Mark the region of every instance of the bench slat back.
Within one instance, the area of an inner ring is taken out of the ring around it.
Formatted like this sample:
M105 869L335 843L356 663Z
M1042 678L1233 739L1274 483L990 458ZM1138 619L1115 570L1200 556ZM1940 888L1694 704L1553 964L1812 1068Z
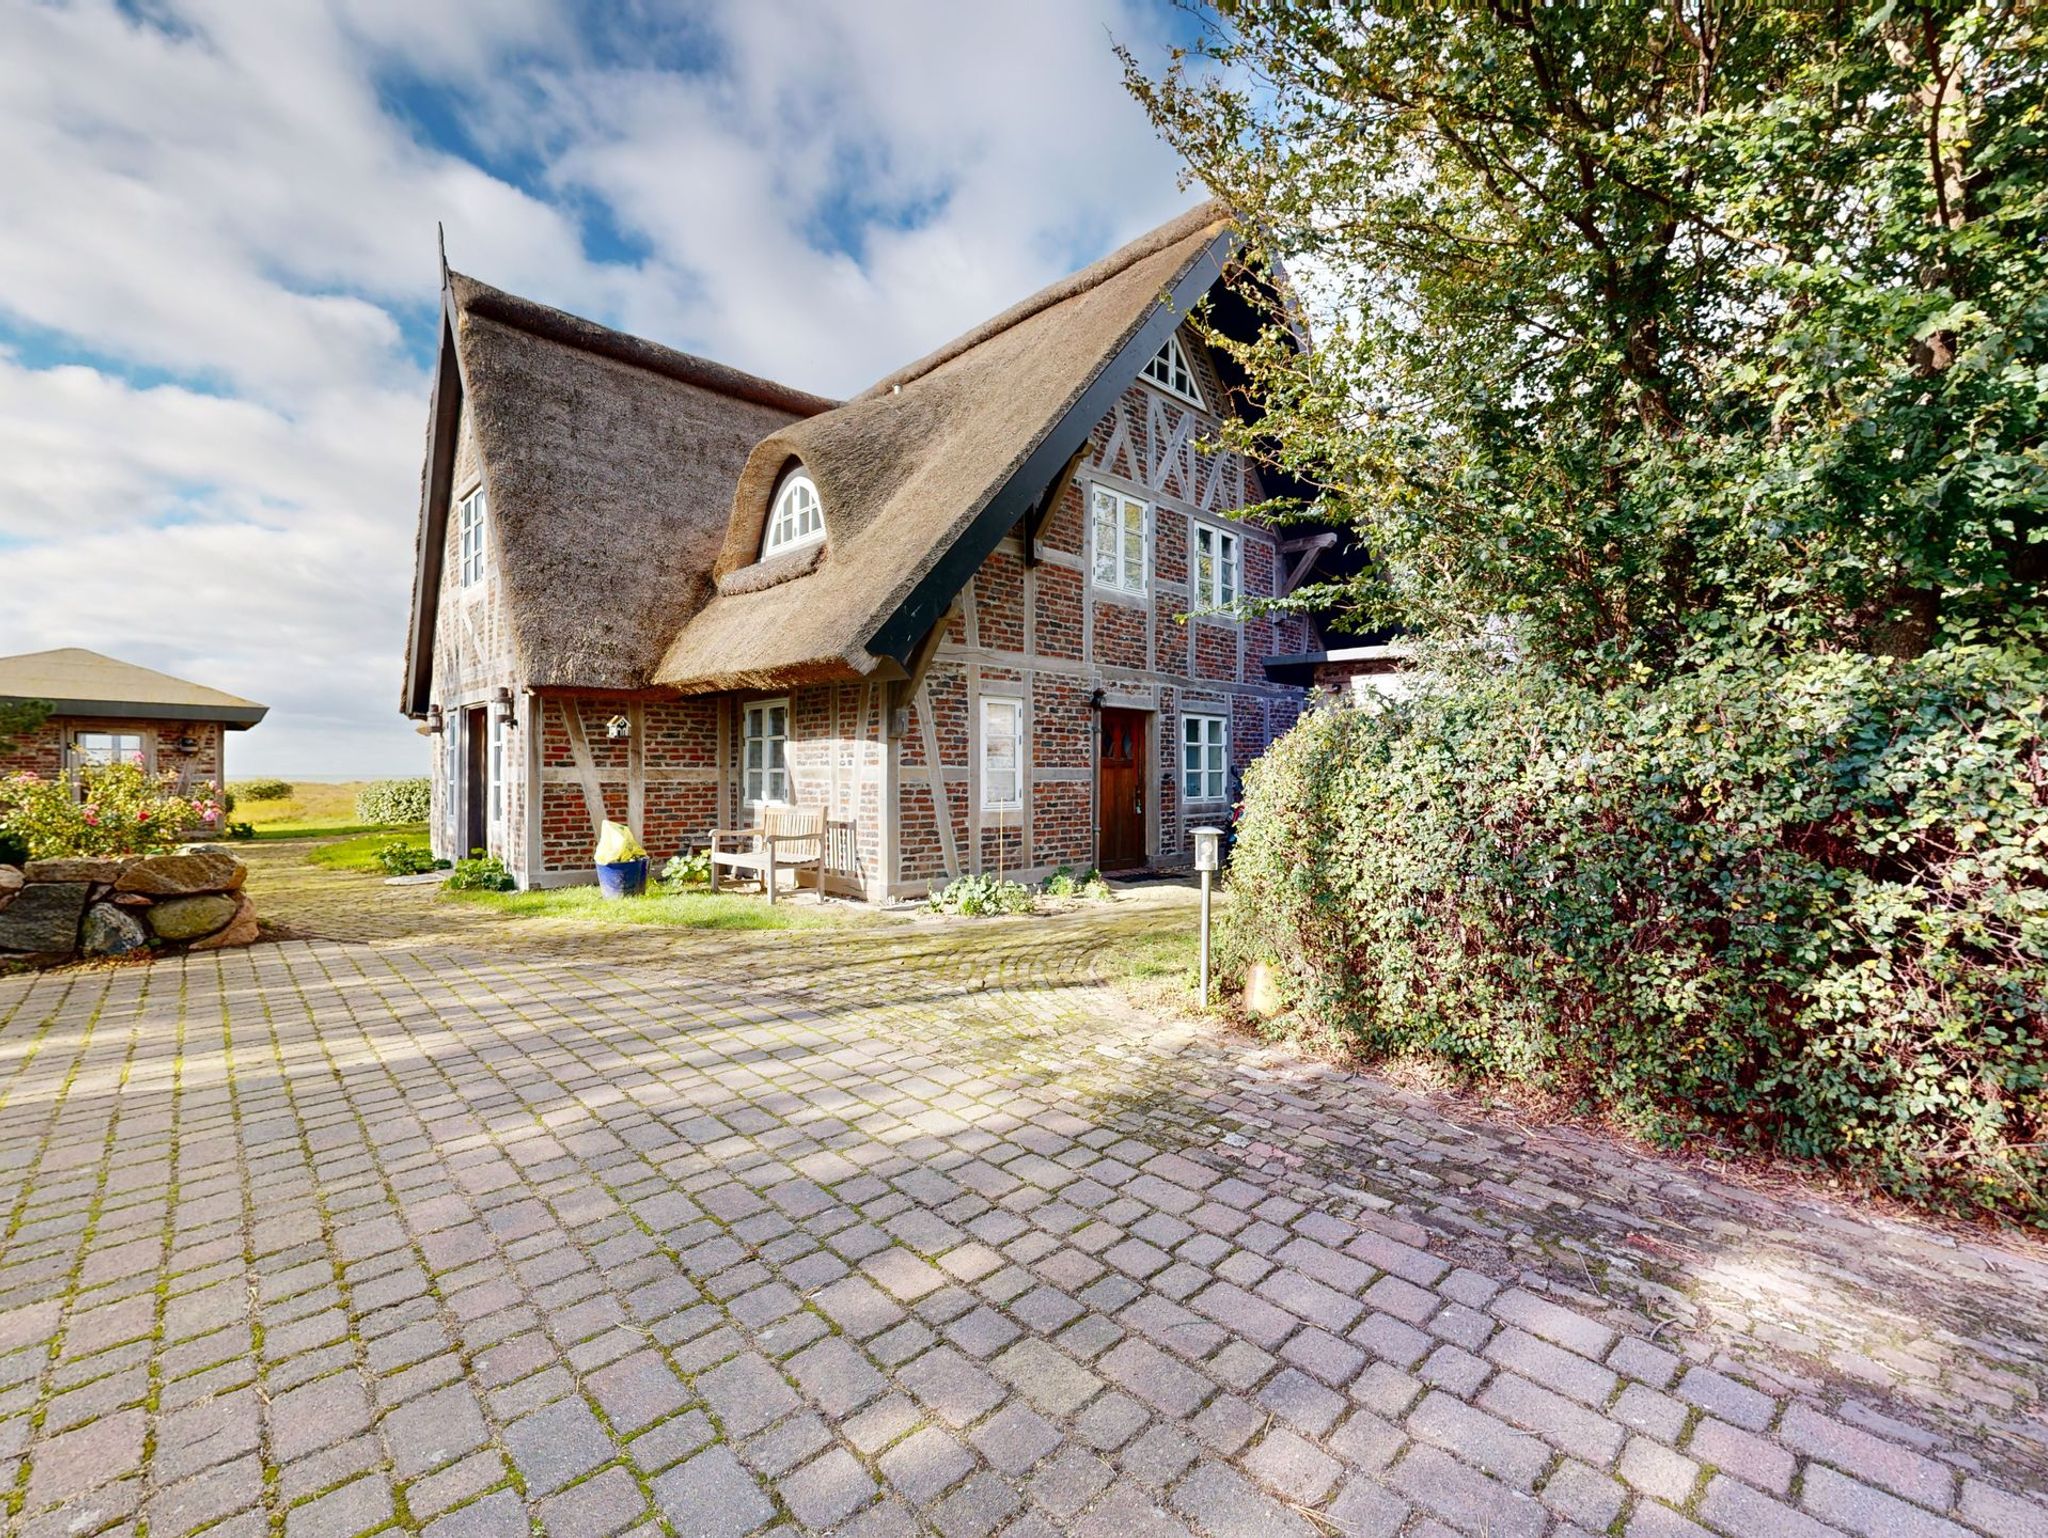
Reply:
M822 856L823 812L813 808L768 806L762 809L762 832L777 835L776 853L778 860L799 861L816 861Z

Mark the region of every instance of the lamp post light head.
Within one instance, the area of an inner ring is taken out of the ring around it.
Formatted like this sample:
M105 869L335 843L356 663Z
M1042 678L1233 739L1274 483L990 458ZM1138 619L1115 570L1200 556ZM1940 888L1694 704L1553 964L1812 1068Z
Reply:
M492 701L493 711L497 720L508 727L516 727L518 723L513 695L508 687L500 686L496 691Z
M1220 870L1221 842L1224 830L1214 827L1203 826L1191 829L1194 846L1195 866L1196 872L1215 872Z

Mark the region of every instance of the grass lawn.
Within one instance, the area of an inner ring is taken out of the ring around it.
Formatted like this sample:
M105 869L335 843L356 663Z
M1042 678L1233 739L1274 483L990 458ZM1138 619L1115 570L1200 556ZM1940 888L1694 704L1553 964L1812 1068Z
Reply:
M230 820L249 822L255 829L257 839L328 837L368 831L375 826L361 822L355 815L355 796L369 781L331 783L298 783L288 799L253 802L239 796Z
M1197 934L1190 929L1120 938L1111 946L1106 957L1110 974L1134 985L1147 986L1182 984L1192 987L1199 967L1199 942Z
M383 872L376 859L377 851L392 842L402 842L425 852L429 850L429 833L424 825L382 827L334 842L319 845L307 853L309 863L326 868L377 873Z
M675 892L659 891L653 886L640 898L605 900L594 886L511 892L444 892L443 899L492 908L509 916L567 919L609 928L638 925L731 930L797 929L840 927L863 922L843 907L829 906L821 910L810 892L769 905L761 896L692 889Z

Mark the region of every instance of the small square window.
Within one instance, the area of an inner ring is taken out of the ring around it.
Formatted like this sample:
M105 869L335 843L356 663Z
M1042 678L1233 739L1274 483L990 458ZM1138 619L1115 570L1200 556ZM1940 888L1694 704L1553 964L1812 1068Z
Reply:
M1228 796L1228 719L1224 716L1190 714L1183 716L1183 788L1188 803L1224 801Z

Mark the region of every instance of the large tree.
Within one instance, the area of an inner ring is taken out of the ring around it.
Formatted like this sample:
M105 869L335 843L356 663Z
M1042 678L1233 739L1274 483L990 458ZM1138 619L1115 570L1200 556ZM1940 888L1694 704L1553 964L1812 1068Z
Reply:
M1508 617L1530 652L1574 670L1659 669L1717 637L1904 653L2030 614L2048 537L2048 33L2020 3L1826 3L1822 0L1381 0L1377 4L1218 0L1196 45L1158 76L1127 58L1130 86L1198 176L1236 207L1258 252L1294 274L1318 333L1313 353L1292 345L1297 296L1279 295L1263 342L1234 346L1265 415L1239 442L1327 489L1320 513L1354 524L1376 563L1345 598L1373 616L1452 634Z

